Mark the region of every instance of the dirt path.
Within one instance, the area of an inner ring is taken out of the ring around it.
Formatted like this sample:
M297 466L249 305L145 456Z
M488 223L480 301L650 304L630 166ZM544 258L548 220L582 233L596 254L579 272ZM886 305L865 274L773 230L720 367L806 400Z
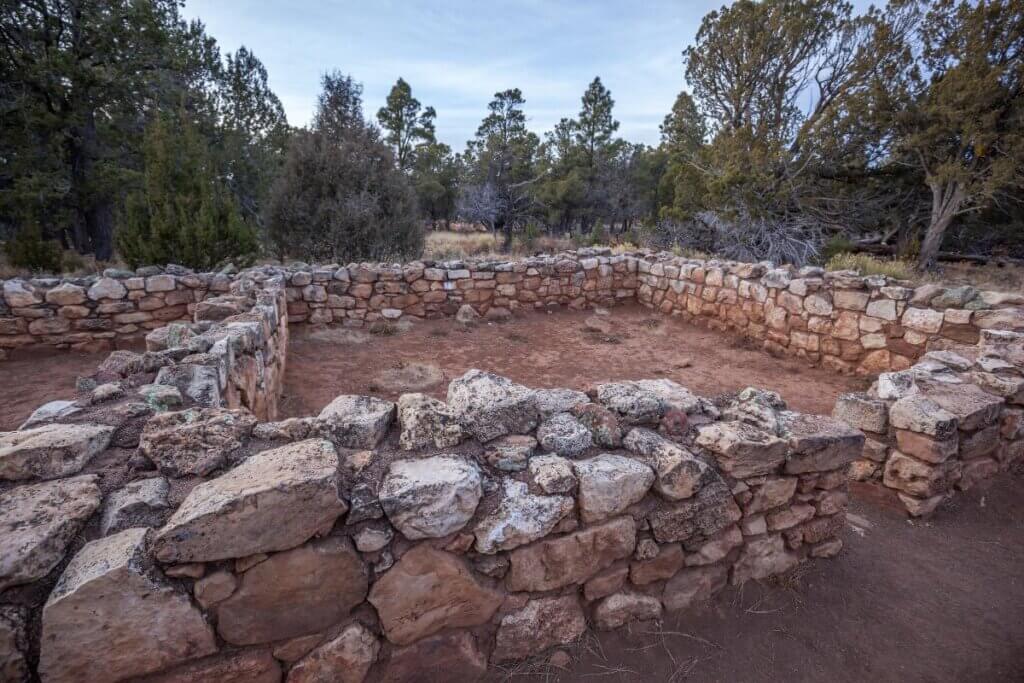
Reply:
M291 339L282 417L314 415L337 395L347 393L371 394L393 399L405 391L424 391L443 398L449 381L474 367L498 373L530 386L584 388L593 381L668 377L702 395L712 396L753 385L779 391L795 410L829 414L838 393L865 388L864 379L838 376L795 359L773 357L740 340L634 306L613 309L607 318L612 328L606 335L588 330L583 323L592 314L579 312L531 313L502 324L484 324L466 329L449 320L425 321L390 336L343 329L297 330Z
M582 681L902 681L1024 681L1024 523L1024 476L1001 476L987 491L972 491L955 501L956 509L941 510L929 522L911 522L893 506L875 501L873 490L857 489L845 537L846 547L837 559L804 564L795 576L763 585L751 583L739 590L729 589L714 602L693 612L670 615L663 624L640 623L627 630L588 637L573 650L574 662L565 673L537 663L523 665L517 672L494 671L491 679Z
M108 356L110 352L82 353L73 351L49 349L15 350L8 359L0 362L0 431L15 430L39 406L51 400L74 398L76 377L92 374L100 363Z

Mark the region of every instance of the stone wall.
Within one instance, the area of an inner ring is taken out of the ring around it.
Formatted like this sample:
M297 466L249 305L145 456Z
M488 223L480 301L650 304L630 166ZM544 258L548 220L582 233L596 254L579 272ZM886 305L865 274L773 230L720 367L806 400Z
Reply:
M498 321L522 309L563 306L579 309L636 301L665 313L696 319L762 342L769 351L795 355L840 371L867 374L906 369L936 343L977 343L982 329L1024 330L1024 294L978 291L971 287L918 286L880 276L861 277L849 272L681 258L667 253L644 252L613 254L607 249L583 249L573 252L508 261L465 261L307 266L260 270L279 274L286 281L289 318L295 324L383 325L403 317L426 318L454 315L460 310ZM0 349L29 345L93 346L162 326L166 321L205 316L204 301L227 293L233 280L247 275L195 274L169 266L169 272L147 275L112 272L99 279L61 281L56 279L12 280L3 283L4 299L0 306Z
M881 374L868 392L840 396L833 415L868 434L863 456L852 465L851 474L856 480L873 480L894 491L912 516L928 515L958 490L966 490L1024 460L1024 333L983 329L977 345L951 345L945 350L932 350L908 370Z
M80 411L0 436L0 665L4 680L19 680L36 671L43 681L120 680L151 675L147 680L422 680L458 673L471 681L489 665L539 656L577 640L589 624L607 630L702 603L727 585L787 572L807 559L832 557L842 549L848 465L863 448L863 434L831 418L790 413L776 394L752 389L712 403L665 379L595 385L591 391L533 390L476 369L451 382L446 403L418 394L404 394L396 404L370 397L340 395L317 416L259 423L246 410L206 407L187 391L179 392L182 403L167 411L162 392L150 394L157 369L134 365L120 373L120 394L97 385Z

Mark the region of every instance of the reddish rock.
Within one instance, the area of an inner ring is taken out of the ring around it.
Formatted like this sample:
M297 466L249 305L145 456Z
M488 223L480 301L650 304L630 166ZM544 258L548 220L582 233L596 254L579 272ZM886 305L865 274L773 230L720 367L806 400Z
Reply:
M487 658L480 650L472 634L463 631L423 639L410 646L395 649L383 668L380 683L409 683L413 681L444 681L448 683L472 683L481 679L487 671Z
M198 681L215 681L219 683L278 683L282 676L280 665L268 650L249 650L222 655L217 655L189 662L170 671L141 679L140 683L194 683Z
M496 645L491 657L492 661L499 662L522 659L534 656L553 646L567 644L577 639L586 629L586 621L576 594L558 597L531 599L524 608L506 615L502 619L496 637Z
M704 567L684 569L667 581L663 593L663 600L665 608L670 611L686 609L699 602L706 601L725 586L728 578L728 568L720 565L713 565Z
M288 672L287 683L361 683L377 658L380 646L376 637L362 624L354 623L345 627L337 637L325 643L296 663Z
M663 546L659 550L658 555L652 559L639 562L633 562L630 567L630 581L636 585L644 585L669 578L682 568L684 561L683 549L677 543Z
M662 613L662 604L658 598L631 592L620 592L604 598L596 607L594 611L594 621L598 629L609 630L620 627L632 621L658 619Z

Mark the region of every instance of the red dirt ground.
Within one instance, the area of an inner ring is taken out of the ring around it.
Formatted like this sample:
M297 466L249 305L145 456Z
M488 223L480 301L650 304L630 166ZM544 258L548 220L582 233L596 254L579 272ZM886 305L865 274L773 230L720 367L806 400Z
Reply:
M505 323L485 323L466 329L450 320L424 321L389 336L342 329L296 330L290 342L282 417L315 415L336 396L344 393L369 394L394 399L404 391L422 391L444 398L448 382L473 367L488 370L533 387L563 387L584 389L592 382L669 377L701 395L713 396L751 386L777 390L792 408L803 412L830 413L837 394L865 388L864 379L840 376L793 358L774 358L752 344L635 306L612 309L610 315L600 317L613 325L609 335L589 331L583 324L591 313L561 311L553 313L532 312ZM426 364L441 373L432 387L394 385L404 372L418 379L416 364Z
M72 400L75 396L75 382L77 377L91 375L110 352L86 353L66 350L48 349L16 350L5 360L0 362L0 390L3 396L0 400L0 431L16 430L23 421L37 408L48 401L62 399Z

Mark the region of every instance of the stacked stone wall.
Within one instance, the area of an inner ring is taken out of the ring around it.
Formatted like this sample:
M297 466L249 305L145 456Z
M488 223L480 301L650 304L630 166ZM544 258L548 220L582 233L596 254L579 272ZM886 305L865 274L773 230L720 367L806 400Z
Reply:
M894 492L912 516L928 515L958 491L966 490L1024 460L1024 334L1006 331L983 330L978 344L928 352L909 370L881 374L868 392L841 395L832 415L865 432L867 438L863 455L852 465L851 476L856 480L877 482Z

